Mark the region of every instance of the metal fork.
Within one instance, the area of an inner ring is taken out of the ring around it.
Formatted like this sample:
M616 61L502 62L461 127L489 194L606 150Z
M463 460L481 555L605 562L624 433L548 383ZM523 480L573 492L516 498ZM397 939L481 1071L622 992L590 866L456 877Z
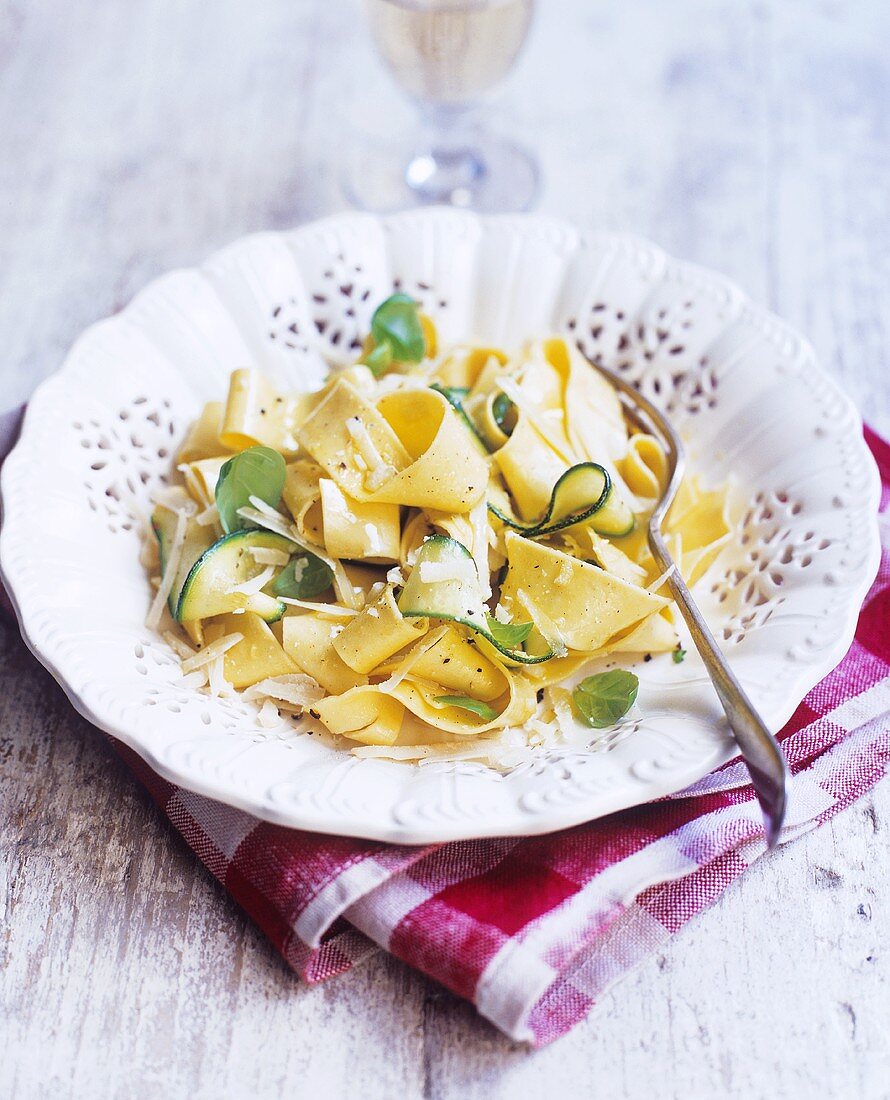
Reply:
M671 570L667 582L718 695L737 745L746 763L762 810L768 848L777 845L786 809L789 779L787 764L777 741L757 712L723 655L680 573L671 556L662 536L662 524L674 500L683 476L686 462L682 441L670 423L652 403L618 375L598 363L588 360L618 392L627 416L634 425L659 439L667 452L670 470L668 484L650 519L648 527L648 545L659 568L664 571Z

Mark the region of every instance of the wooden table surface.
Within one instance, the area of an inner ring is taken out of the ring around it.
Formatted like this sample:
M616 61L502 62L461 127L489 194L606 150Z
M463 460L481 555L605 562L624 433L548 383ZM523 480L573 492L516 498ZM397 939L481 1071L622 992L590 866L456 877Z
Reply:
M890 783L817 833L758 864L710 910L604 999L576 1031L543 1052L530 1053L502 1038L465 1004L385 955L319 988L303 988L175 835L97 733L78 717L8 624L0 632L0 1095L15 1097L485 1097L885 1097L890 1095ZM539 149L547 177L541 208L589 225L631 229L688 258L722 269L812 338L826 366L850 388L874 426L890 432L890 217L890 6L880 0L636 0L547 0L541 4L529 48L490 114ZM288 226L340 208L339 159L355 128L401 126L409 114L376 65L357 6L350 0L219 0L201 4L170 0L6 0L0 12L0 401L17 403L52 370L83 326L122 306L148 279L257 228Z

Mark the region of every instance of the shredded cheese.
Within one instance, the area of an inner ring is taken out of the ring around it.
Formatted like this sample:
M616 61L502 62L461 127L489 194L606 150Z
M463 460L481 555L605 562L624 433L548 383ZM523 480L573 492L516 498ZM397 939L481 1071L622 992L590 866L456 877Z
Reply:
M283 551L271 548L261 547L252 547L250 552L256 562L261 565L283 566L287 565L290 559L289 555Z
M201 526L213 526L219 523L219 514L217 506L214 502L195 516L195 522Z
M386 580L389 584L398 586L405 584L405 578L400 566L395 566L386 573Z
M196 669L212 663L218 658L222 658L227 651L244 639L243 635L235 631L211 643L191 657L182 662L182 673L186 674Z
M295 526L287 523L282 515L259 498L249 497L252 507L244 507L238 510L238 515L287 539L307 552L317 557L330 567L334 576L334 588L338 599L348 607L358 609L362 605L361 590L355 589L349 581L341 562L327 555L323 548L304 539Z
M389 693L397 687L409 673L414 665L424 653L433 648L447 633L448 627L443 625L428 634L412 647L387 680L378 685L378 690L385 693Z
M487 497L483 496L468 514L473 536L472 543L472 551L478 577L483 602L487 601L492 595L489 566L489 533L490 529L488 519Z
M577 733L578 726L573 714L571 697L571 693L565 689L557 687L552 687L548 690L552 702L555 722L563 738L569 740L573 733Z
M672 563L670 567L666 570L654 581L647 587L647 591L651 593L656 593L672 575L677 571L677 567L675 563Z
M560 568L554 580L554 584L558 587L565 587L569 585L572 579L573 574L571 562L566 560L561 563Z
M187 659L194 655L196 651L180 637L171 631L163 631L162 637L176 654L180 659Z
M266 679L250 687L243 693L246 700L272 699L287 703L299 708L307 708L324 697L325 691L311 676L297 673Z
M153 503L177 514L182 513L192 517L197 511L197 505L181 486L160 487L152 494L151 499Z
M394 476L395 468L384 460L362 421L357 416L346 419L346 427L356 450L354 460L360 469L359 458L363 462L367 472L364 478L366 488L372 492Z
M179 510L175 528L162 578L146 618L146 626L152 630L156 630L160 622L164 607L172 588L173 583L178 571L187 528L187 513Z
M278 709L271 699L266 699L261 707L257 717L258 724L264 728L273 728L280 723L281 717Z
M200 688L206 685L208 680L206 669L201 668L181 677L177 682L177 686L188 689L195 688Z
M342 617L351 618L358 614L358 610L354 608L341 607L335 604L326 604L286 597L276 597L284 604L301 608L310 611L320 613L334 617Z
M224 676L224 656L220 655L209 663L208 667L209 677L209 691L214 696L220 697L230 694L230 687Z
M239 593L247 595L253 595L260 592L271 579L275 576L276 570L274 566L268 565L258 574L239 584L232 586L230 591L234 593Z
M419 566L419 575L422 582L431 584L447 582L455 582L476 586L478 579L475 564L469 559L454 559L446 562L438 562L422 561Z
M238 509L238 515L293 542L297 541L294 537L292 527L281 513L269 506L259 498L251 496L250 501L251 507L245 507Z
M526 590L518 589L516 595L517 600L523 605L535 624L539 632L551 648L555 656L564 656L568 651L563 635L556 625L533 601Z
M153 571L159 567L159 551L158 544L153 532L147 532L143 540L140 551L140 563L147 571Z

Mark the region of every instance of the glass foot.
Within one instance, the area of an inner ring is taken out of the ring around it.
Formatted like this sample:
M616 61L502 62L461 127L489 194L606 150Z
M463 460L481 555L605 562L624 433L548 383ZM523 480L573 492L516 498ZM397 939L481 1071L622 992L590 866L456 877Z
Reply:
M392 212L420 205L441 204L483 212L520 212L530 209L538 197L540 179L537 162L527 150L503 138L485 135L458 145L425 148L411 156L401 147L369 143L357 145L343 172L342 183L346 199L361 209L379 213Z

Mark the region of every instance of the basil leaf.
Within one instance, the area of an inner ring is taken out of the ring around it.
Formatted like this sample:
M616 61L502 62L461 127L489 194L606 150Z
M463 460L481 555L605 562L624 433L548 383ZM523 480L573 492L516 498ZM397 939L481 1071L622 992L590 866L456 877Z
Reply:
M466 696L456 695L443 695L432 700L434 704L444 707L449 706L457 707L474 713L488 721L496 719L498 712L487 703Z
M222 466L215 492L215 497L223 530L227 534L247 526L247 522L237 514L240 508L248 506L250 496L256 496L274 508L279 504L285 480L285 461L281 454L269 447L257 445L249 448L232 457Z
M626 714L635 701L639 685L638 676L625 670L616 669L587 677L578 684L572 694L575 712L592 728L604 728L614 725Z
M307 552L293 556L270 587L274 595L288 598L305 600L321 594L331 586L333 579L332 571L327 564L313 554Z
M503 624L490 615L486 616L489 632L496 643L509 649L516 649L527 639L533 628L533 622Z
M517 416L514 403L506 394L500 393L492 403L492 415L497 425L507 436L511 435L516 425Z
M686 654L686 650L678 646L672 653L672 659L675 664L679 664L684 661Z
M365 357L363 361L377 378L383 375L393 362L393 354L391 345L387 339L381 343L375 346Z
M426 352L426 343L417 302L408 295L402 293L398 293L385 300L376 310L371 320L371 333L375 344L379 346L388 343L393 358L400 362L421 362Z

